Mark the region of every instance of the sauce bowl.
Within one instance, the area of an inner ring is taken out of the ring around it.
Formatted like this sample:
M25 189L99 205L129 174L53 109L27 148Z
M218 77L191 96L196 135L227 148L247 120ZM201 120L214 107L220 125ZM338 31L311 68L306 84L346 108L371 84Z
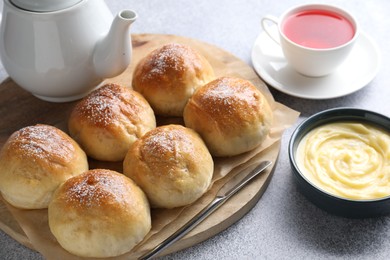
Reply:
M305 136L312 130L326 124L340 122L350 122L361 123L374 126L382 130L390 135L390 118L384 115L371 111L355 108L342 107L323 111L313 115L305 120L296 128L291 137L288 149L290 163L295 181L300 192L310 201L316 205L332 214L352 218L361 218L382 216L390 214L390 195L377 199L349 199L334 195L317 186L310 182L301 169L297 160L297 150L300 143Z

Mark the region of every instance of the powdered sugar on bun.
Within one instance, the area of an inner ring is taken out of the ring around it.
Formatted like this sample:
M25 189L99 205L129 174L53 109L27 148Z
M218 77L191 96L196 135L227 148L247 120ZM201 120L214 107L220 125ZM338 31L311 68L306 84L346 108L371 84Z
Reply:
M56 188L62 183L68 179L89 169L86 155L76 142L61 130L52 126L39 124L22 128L11 135L3 147L0 154L0 190L3 196L8 202L16 207L30 209L46 208Z
M114 257L128 252L145 237L151 228L151 220L149 204L144 193L132 180L117 172L104 169L94 169L66 181L55 193L48 209L48 217L50 230L64 249L75 255L85 257Z
M183 110L186 103L196 89L214 79L214 72L211 66L204 56L188 46L175 43L171 43L163 46L153 51L138 63L134 71L132 85L134 89L142 94L148 101L157 115L168 116L182 116Z
M105 161L119 161L123 159L130 145L136 140L152 129L156 127L156 121L154 113L147 101L137 92L125 87L115 84L108 84L96 90L79 102L77 103L70 116L68 124L70 134L81 146L86 151L87 155L95 159Z
M213 156L232 156L249 151L260 145L268 134L272 125L273 117L271 108L264 96L251 82L243 79L231 77L221 77L198 89L194 94L187 104L184 111L184 121L186 126L193 129L201 135L210 151Z

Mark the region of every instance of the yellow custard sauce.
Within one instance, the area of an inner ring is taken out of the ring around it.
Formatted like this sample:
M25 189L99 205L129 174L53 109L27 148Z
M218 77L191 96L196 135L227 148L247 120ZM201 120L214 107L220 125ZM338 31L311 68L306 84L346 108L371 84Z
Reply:
M383 129L367 124L348 122L338 122L318 126L305 135L298 146L296 155L298 166L303 175L313 184L319 188L333 195L347 199L360 200L367 200L385 197L390 195L390 134Z

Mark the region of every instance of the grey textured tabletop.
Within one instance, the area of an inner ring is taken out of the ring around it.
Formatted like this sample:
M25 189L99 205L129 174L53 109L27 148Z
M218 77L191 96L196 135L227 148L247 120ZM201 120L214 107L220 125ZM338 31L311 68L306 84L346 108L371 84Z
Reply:
M289 139L297 124L314 113L330 108L346 106L368 109L390 116L390 106L389 102L390 92L390 44L390 0L358 0L354 1L330 0L314 2L330 3L343 7L355 14L363 30L373 38L381 51L381 67L375 78L366 86L353 94L325 101L304 99L290 96L269 88L277 101L301 112L298 122L283 134L281 153L271 183L255 207L239 221L221 233L199 244L166 257L165 259L332 259L389 259L390 251L390 217L363 219L349 219L331 215L315 206L299 193L293 180L288 158L287 149ZM140 1L118 0L106 2L114 14L123 9L134 9L140 17L132 26L132 33L148 33L171 34L194 38L217 46L231 53L251 65L251 52L253 44L261 31L260 18L267 14L279 15L286 9L294 5L314 1L286 0L275 1L267 0L199 0L195 1L181 0L147 0ZM42 259L40 254L24 247L0 230L0 259ZM0 64L0 82L9 77ZM1 0L0 9L4 6Z

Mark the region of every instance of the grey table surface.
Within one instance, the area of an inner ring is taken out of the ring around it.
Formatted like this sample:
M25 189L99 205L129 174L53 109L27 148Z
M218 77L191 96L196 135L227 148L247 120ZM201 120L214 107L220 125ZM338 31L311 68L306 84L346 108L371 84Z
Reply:
M331 215L315 206L299 193L292 178L287 151L288 141L297 124L314 113L330 108L346 106L368 109L390 116L390 46L390 0L331 0L315 2L334 4L346 8L355 14L363 30L375 40L381 52L381 69L373 81L362 89L350 95L325 101L301 99L284 94L269 87L277 101L301 112L301 116L294 126L284 132L281 153L270 185L254 208L240 220L221 233L197 245L165 257L163 259L321 259L389 259L390 251L390 217L363 219L349 219ZM255 40L261 31L260 18L267 14L280 15L284 10L294 5L314 1L288 0L199 0L195 1L177 0L151 0L135 1L118 0L106 2L112 12L116 13L122 9L134 9L139 15L139 19L132 26L132 33L149 33L174 34L197 39L217 46L226 50L251 65L250 53ZM0 259L42 259L42 255L24 247L0 230ZM8 77L0 63L0 83ZM4 6L1 0L0 9Z

